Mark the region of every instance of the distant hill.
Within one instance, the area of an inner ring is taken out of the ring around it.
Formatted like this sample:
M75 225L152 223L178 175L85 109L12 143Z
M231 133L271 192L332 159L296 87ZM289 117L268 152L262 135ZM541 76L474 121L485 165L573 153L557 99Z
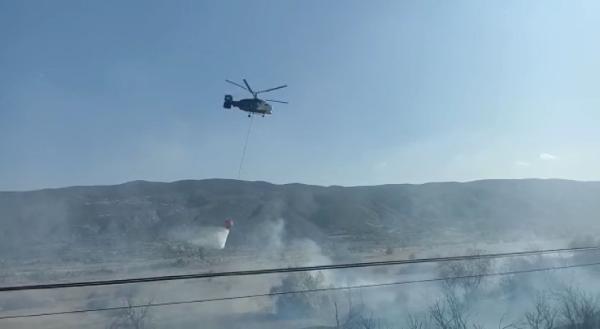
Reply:
M440 183L345 187L324 187L298 184L276 185L264 182L252 182L219 179L189 180L166 183L136 181L118 185L73 187L23 192L0 192L0 249L6 251L27 246L60 243L99 243L118 240L134 243L165 238L170 230L183 225L208 226L220 225L228 217L237 221L227 245L231 248L260 245L265 230L278 221L285 223L282 239L307 237L319 242L340 240L353 241L357 239L387 241L403 245L438 239L486 240L510 236L534 234L550 236L598 231L600 227L600 183L559 180L487 180L464 183Z

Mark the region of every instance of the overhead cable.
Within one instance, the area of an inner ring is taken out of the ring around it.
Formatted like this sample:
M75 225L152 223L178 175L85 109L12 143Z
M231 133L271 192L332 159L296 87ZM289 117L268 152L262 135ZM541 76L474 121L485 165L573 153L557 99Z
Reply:
M64 315L83 313L124 310L131 309L153 307L157 307L215 302L269 297L294 294L326 292L344 290L351 290L392 286L426 283L449 280L455 280L487 277L513 275L558 270L596 266L600 265L600 261L593 263L587 263L519 270L458 276L441 277L425 279L400 281L381 283L332 287L275 292L237 296L199 299L156 303L121 306L98 308L93 308L63 311L1 316L0 320L16 319Z
M513 257L519 257L537 255L600 250L600 246L592 246L588 247L581 247L522 251L455 256L409 259L333 264L311 266L295 267L271 268L251 270L244 270L224 272L211 272L157 276L104 280L71 282L9 286L0 287L0 292L34 290L57 289L80 287L104 286L181 280L226 277L260 275L282 273L302 272L343 269L412 264L445 262L456 261L465 261L481 259L489 259Z

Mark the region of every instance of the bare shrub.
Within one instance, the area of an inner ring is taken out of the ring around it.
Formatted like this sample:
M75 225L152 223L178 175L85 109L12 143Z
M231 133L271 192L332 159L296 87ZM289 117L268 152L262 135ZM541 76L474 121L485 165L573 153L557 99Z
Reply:
M539 294L536 298L534 310L525 313L525 322L528 328L533 329L552 329L556 328L557 311L549 302L548 296L541 294Z
M324 310L329 303L329 298L326 294L302 293L296 293L294 294L285 294L277 296L275 304L277 313L282 316L289 317L311 316ZM289 291L299 291L326 288L325 278L322 272L311 273L309 272L292 273L285 277L279 286L275 286L271 289L271 293L277 293Z
M146 302L143 307L137 307L131 297L127 297L126 300L127 308L123 310L116 313L113 320L107 328L110 329L145 329L150 328L150 323L149 306L152 304L151 301Z
M446 293L445 297L442 301L438 301L431 306L429 312L430 317L434 326L439 329L465 329L469 328L466 313L466 308L464 304L459 301L455 294L451 293Z
M393 247L389 246L385 249L385 254L388 255L392 255L394 254L394 250Z
M449 278L443 281L443 285L444 289L449 291L449 293L454 294L461 293L468 298L478 290L482 282L482 279L485 274L489 273L492 266L491 259L479 258L473 260L463 261L459 261L440 263L438 270L440 277ZM479 255L483 252L480 250L473 250L468 254Z
M598 299L578 289L568 287L557 293L558 304L558 308L561 319L564 323L563 327L567 329L595 329L600 327L600 309Z
M406 320L406 328L409 329L423 329L427 327L426 321L423 319L411 314L409 314Z

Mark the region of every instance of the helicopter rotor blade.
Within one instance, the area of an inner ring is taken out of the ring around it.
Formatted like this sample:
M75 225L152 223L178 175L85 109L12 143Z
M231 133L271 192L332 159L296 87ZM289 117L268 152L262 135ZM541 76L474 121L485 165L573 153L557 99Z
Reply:
M263 90L256 92L256 94L267 92L273 91L279 89L287 87L287 85L284 85L276 87Z
M229 83L239 87L247 91L248 91L252 92L250 90L240 84L237 83L230 80L226 80L228 79L224 80Z
M257 93L254 92L249 85L246 79L243 79L243 81L246 86L248 91L250 91L255 97Z
M264 99L265 101L270 102L275 102L285 104L290 104L286 101L275 100L269 99Z

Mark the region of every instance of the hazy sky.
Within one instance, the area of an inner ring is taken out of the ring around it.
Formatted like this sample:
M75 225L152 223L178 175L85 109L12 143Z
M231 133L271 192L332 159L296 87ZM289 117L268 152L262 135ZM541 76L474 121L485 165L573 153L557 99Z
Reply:
M289 105L274 104L274 116L255 118L242 178L280 183L293 182L346 185L531 177L554 177L585 180L600 180L600 2L552 1L43 1L0 0L0 191L87 184L110 184L139 179L158 181L220 177L235 179L249 120L242 112L222 110L223 95L248 96L222 80L247 78L255 88L267 88L286 82L290 87L268 96L291 101Z

